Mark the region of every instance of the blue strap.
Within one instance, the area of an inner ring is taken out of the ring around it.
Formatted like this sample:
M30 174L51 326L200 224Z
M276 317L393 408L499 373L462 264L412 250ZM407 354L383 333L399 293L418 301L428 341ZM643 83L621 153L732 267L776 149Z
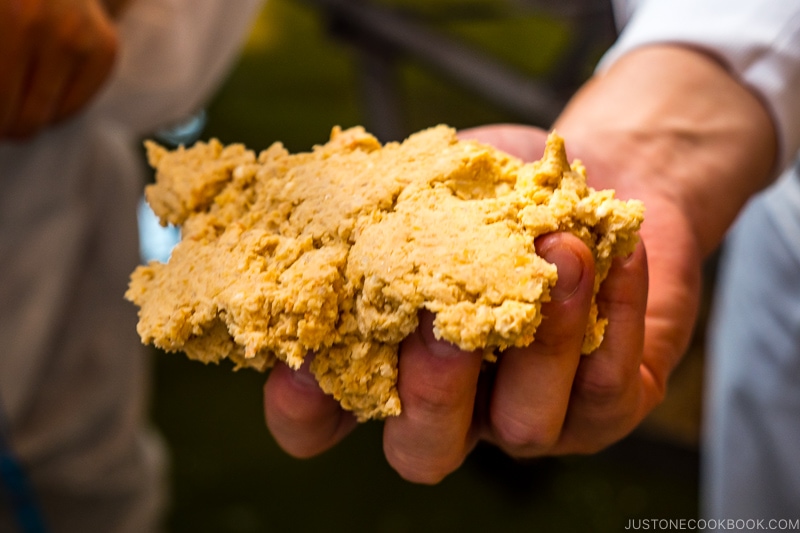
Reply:
M21 464L15 456L11 448L8 424L1 403L0 405L0 493L4 493L9 504L12 512L16 519L19 531L23 533L46 533L47 531L42 513L36 500L34 491Z

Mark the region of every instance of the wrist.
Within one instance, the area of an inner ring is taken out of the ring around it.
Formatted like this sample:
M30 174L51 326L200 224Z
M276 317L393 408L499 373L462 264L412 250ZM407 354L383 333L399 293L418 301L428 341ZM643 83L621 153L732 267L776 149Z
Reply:
M768 184L777 153L775 127L764 105L710 56L686 47L666 45L640 48L621 58L605 72L594 77L572 100L554 126L566 140L570 155L583 160L596 187L614 187L623 197L656 198L676 206L685 217L702 254L713 250L748 197Z

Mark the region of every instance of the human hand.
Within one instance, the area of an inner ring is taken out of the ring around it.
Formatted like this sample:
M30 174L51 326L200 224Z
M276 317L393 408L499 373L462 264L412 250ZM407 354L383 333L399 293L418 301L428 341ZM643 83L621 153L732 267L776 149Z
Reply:
M569 397L551 395L552 403L536 402L535 381L521 380L516 388L496 382L492 402L506 392L524 399L508 412L518 421L531 401L556 421L564 411L563 424L552 429L548 440L540 437L548 434L535 424L516 424L524 438L511 438L502 428L503 417L490 418L480 436L518 457L596 451L629 434L665 396L668 378L689 344L699 306L702 265L706 256L715 249L746 200L770 181L777 150L774 126L762 102L713 58L695 50L673 46L655 46L634 51L584 87L561 115L554 128L564 137L570 157L581 159L587 168L589 184L599 189L614 188L619 197L642 199L647 210L641 236L647 251L646 266L642 247L626 261L618 260L598 295L598 306L610 322L603 344L594 354L580 358L575 372L565 365L560 378L566 383L574 376ZM537 156L542 133L535 129L516 126L494 126L466 133L530 160ZM569 314L550 313L551 326L569 324Z
M570 451L593 451L599 442L609 444L606 428L596 427L590 440L585 426L577 433L564 424L573 384L581 359L581 347L588 317L594 281L592 254L578 238L566 234L545 236L537 241L537 251L559 267L559 280L542 312L547 318L537 333L537 341L528 348L507 350L489 372L481 373L481 353L465 353L446 343L433 339L431 313L422 313L420 327L400 346L398 391L403 404L402 415L385 420L384 446L387 459L407 480L435 483L457 467L480 438L495 443L514 455L529 456ZM265 387L265 409L267 422L275 438L287 451L298 456L310 456L329 448L355 426L352 417L340 410L336 402L323 395L305 368L296 373L281 364L273 370ZM624 343L618 354L637 357L641 352L634 339L641 338L642 323L624 316L643 317L646 294L646 263L642 247L627 262L614 266L608 284L618 280L616 289L607 294L618 302L611 312L623 318L621 326L608 327L606 346ZM522 154L512 143L520 137L505 129L481 139L530 160L541 156L546 134L540 130L535 143L526 143ZM577 420L582 415L582 398L577 398L571 418ZM601 310L607 308L601 297ZM504 141L502 133L511 133Z
M558 354L564 364L549 380L570 394L559 394L556 386L540 397L535 376L540 374L537 343L549 344L550 328L567 327L571 321L569 312L549 310L532 350L520 359L531 369L528 374L523 366L510 374L520 376L516 382L496 382L477 434L517 457L596 451L629 434L665 396L668 377L685 352L695 324L700 297L701 271L705 257L715 248L747 198L768 183L776 155L775 127L761 102L711 57L695 50L666 46L639 50L622 59L607 73L592 80L571 102L555 125L573 159L581 159L587 168L589 184L599 189L614 188L619 197L642 199L647 211L641 234L648 253L645 260L642 246L628 260L618 260L598 295L599 311L610 320L604 341L595 353L578 359L576 371L566 362L575 360L568 348ZM530 160L538 155L542 131L518 126L494 126L463 133ZM421 453L408 445L399 462L393 462L400 472L437 472L430 450ZM525 418L526 408L551 421L549 431L534 418ZM505 395L518 398L516 404L510 401L503 417L496 402ZM407 440L414 439L414 429L406 429ZM498 375L506 370L500 360ZM564 265L555 258L561 273Z
M587 167L590 184L596 188L614 188L620 197L641 199L647 208L641 235L647 247L650 283L640 377L644 387L637 419L644 415L664 397L669 375L681 359L691 339L700 302L701 273L705 258L718 246L735 217L751 195L770 183L778 149L774 124L759 98L738 82L716 59L694 49L668 45L639 48L622 58L605 73L595 77L576 95L554 126L564 138L571 157L580 158ZM627 401L621 393L615 395L611 388L609 398L622 411Z
M118 47L116 29L110 17L107 7L119 8L117 1L108 6L101 0L0 0L0 139L23 139L31 136L45 127L68 117L86 105L102 86L111 71Z
M747 198L768 182L777 151L774 127L761 102L716 62L698 51L664 45L631 52L606 73L593 79L572 101L555 125L573 158L583 159L594 188L616 188L619 197L644 200L648 212L641 232L649 260L642 245L627 259L616 261L597 298L601 313L610 319L603 344L595 353L581 358L576 347L589 293L585 283L593 271L587 250L565 235L553 235L538 243L543 255L559 266L561 290L571 296L549 302L534 346L506 352L491 373L479 374L480 355L464 353L431 338L430 316L422 315L420 327L401 347L398 389L405 408L401 416L385 421L384 448L388 461L407 479L432 484L456 469L479 439L490 440L514 456L593 452L627 435L664 397L668 378L688 345L698 309L701 267L705 256L713 250ZM265 386L265 410L268 424L278 442L292 455L312 456L334 445L355 426L354 419L321 393L306 369L295 372L279 365ZM470 136L494 144L527 160L540 156L543 139L542 131L518 126L496 126L466 132Z

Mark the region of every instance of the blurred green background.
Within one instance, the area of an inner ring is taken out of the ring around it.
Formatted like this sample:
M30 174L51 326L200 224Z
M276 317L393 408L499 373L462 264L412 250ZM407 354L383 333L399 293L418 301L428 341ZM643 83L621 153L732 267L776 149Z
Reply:
M639 432L600 455L518 462L488 447L479 447L462 468L435 487L408 484L392 471L382 456L380 422L366 423L334 450L311 460L295 460L281 451L267 432L263 419L261 393L265 377L251 371L231 372L230 365L204 366L177 354L156 354L152 415L171 452L171 496L168 531L226 533L317 531L388 532L463 531L621 531L632 518L691 518L697 516L697 440L699 355L689 357L676 374L677 391ZM351 50L330 38L324 21L311 6L295 0L269 0L255 24L240 60L208 110L209 123L202 137L244 143L257 151L280 139L291 151L306 150L326 140L333 125L350 126L364 123ZM411 9L437 30L470 42L530 76L538 76L551 69L574 36L571 26L558 18L519 8L519 2L494 0L385 1L381 4ZM517 119L407 61L398 64L408 133L440 122L460 127Z

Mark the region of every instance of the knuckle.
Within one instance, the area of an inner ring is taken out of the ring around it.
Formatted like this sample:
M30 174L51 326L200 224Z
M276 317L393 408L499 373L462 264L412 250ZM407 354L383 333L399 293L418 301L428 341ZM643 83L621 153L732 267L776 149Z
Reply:
M415 386L404 387L401 399L406 409L436 417L443 417L453 412L457 405L458 398L454 395L452 391L443 388L431 386Z
M627 372L622 369L612 370L608 369L601 374L584 372L578 372L575 379L575 392L587 400L597 405L602 405L614 402L622 396L627 389L630 383L630 377Z
M554 447L560 438L561 422L557 423L543 419L539 420L528 420L503 412L493 412L491 418L493 433L499 445L514 455L521 456L531 456L539 454Z

